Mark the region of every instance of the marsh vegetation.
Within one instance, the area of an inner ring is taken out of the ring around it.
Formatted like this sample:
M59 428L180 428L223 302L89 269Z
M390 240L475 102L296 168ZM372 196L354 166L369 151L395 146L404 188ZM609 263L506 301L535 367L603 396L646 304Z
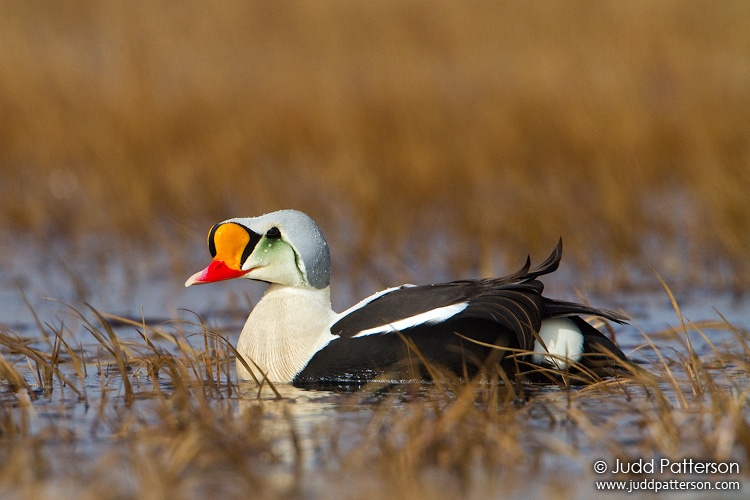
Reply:
M0 1L0 369L0 495L12 497L159 498L176 496L403 498L594 496L592 462L664 457L738 462L742 473L727 478L745 482L750 451L748 302L750 227L747 193L750 186L750 3L726 2L712 8L680 2L466 5L457 2L301 3L222 2L221 6L81 1L54 5ZM562 235L566 248L561 270L545 282L552 295L624 310L634 321L611 332L644 371L588 386L501 384L482 379L461 383L446 376L434 384L365 388L353 393L315 392L235 380L233 346L243 321L263 287L229 284L184 291L183 280L206 262L205 235L211 224L229 217L254 215L282 208L303 209L320 223L332 248L334 306L339 311L386 285L505 274L514 270L528 253L538 262Z

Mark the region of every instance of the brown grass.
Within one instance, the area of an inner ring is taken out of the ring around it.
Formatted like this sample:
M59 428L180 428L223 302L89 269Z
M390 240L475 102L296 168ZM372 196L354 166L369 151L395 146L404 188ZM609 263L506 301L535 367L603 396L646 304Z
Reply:
M498 249L514 263L527 252L542 255L562 234L569 253L583 270L600 257L695 280L741 285L749 282L750 214L746 207L750 176L750 51L750 6L741 0L712 6L683 1L577 3L349 2L273 3L230 1L214 6L168 2L94 2L84 0L62 4L0 2L0 231L29 230L42 237L116 233L135 241L158 242L172 248L198 244L213 221L293 206L313 214L341 250L368 261L389 254L426 253L425 233L449 236L442 251L461 271L496 272ZM627 282L631 268L616 268L608 277L615 283Z
M750 455L748 392L750 337L748 332L721 321L699 324L684 320L674 302L680 325L648 336L639 357L651 360L630 375L579 388L497 384L481 377L464 384L445 376L440 384L397 387L372 386L353 394L316 393L252 382L238 384L234 381L233 356L224 339L200 320L151 325L95 311L72 311L91 338L75 350L60 344L75 333L66 327L47 328L45 348L31 348L33 342L5 329L0 334L0 494L21 498L61 495L72 498L203 498L208 495L234 498L323 497L369 498L542 497L576 497L593 494L594 479L629 479L621 475L594 476L590 471L595 459L632 461L654 457L739 462L741 475L700 477L704 480L744 480ZM713 346L712 354L699 357L691 345L702 335L723 330L737 337L733 346ZM124 341L121 335L135 328L141 341ZM679 341L677 350L661 346L662 341ZM50 374L36 379L35 372Z

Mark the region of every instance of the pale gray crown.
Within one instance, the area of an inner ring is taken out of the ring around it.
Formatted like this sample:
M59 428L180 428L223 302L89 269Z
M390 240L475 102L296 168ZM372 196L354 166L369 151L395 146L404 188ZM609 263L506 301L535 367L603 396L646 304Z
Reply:
M271 228L275 226L280 230L282 239L292 246L302 264L298 266L303 272L308 283L312 286L319 289L327 287L330 283L331 264L329 248L323 235L314 220L301 211L286 209L250 218L239 218L231 219L225 222L236 222L244 226L262 236Z

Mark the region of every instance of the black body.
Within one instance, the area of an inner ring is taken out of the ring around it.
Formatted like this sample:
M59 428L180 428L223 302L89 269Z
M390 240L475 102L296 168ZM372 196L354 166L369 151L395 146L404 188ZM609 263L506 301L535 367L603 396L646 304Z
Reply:
M509 351L497 348L532 350L543 319L563 316L573 320L584 335L584 353L598 353L594 359L585 354L581 364L594 368L619 364L614 358L627 363L627 358L617 346L578 315L595 315L621 324L626 319L615 312L542 297L543 285L537 278L557 270L562 252L561 241L548 259L538 267L530 270L530 260L517 272L503 278L456 281L442 284L401 287L376 298L348 314L331 326L331 333L339 337L315 354L304 369L295 377L294 384L298 386L359 383L381 377L392 380L416 380L429 378L422 361L450 369L460 375L471 376L484 367L500 362ZM423 323L398 331L393 330L356 337L359 333L439 308L455 304L467 304L462 311L437 323ZM522 366L528 363L506 364L505 369Z

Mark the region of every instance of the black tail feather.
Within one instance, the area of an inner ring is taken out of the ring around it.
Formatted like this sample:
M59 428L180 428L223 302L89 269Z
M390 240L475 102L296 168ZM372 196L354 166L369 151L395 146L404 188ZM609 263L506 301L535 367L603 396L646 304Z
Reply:
M555 248L545 261L527 273L526 278L529 279L534 279L540 276L552 273L558 268L562 257L562 238L560 238Z
M624 315L610 310L593 307L576 303L551 299L545 297L544 311L543 318L563 316L580 315L590 315L604 318L622 325L630 319Z
M562 255L562 239L560 239L556 247L544 262L537 266L531 269L531 259L528 255L524 265L518 270L511 274L501 278L490 278L482 281L493 286L516 283L523 283L531 281L542 275L550 274L556 270L559 266Z

